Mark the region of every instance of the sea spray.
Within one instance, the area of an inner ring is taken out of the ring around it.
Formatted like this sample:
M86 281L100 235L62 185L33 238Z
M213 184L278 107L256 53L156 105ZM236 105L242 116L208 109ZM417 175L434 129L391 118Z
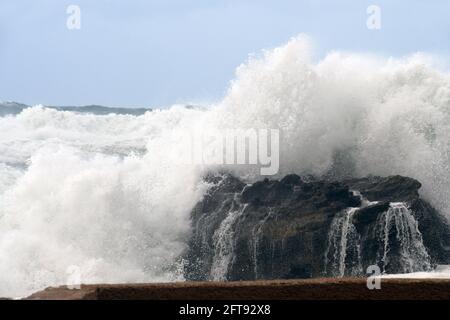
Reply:
M278 129L280 133L280 176L290 173L324 175L330 172L351 172L355 176L400 174L418 179L423 184L422 193L442 214L449 215L450 147L448 140L450 133L450 75L434 68L422 54L399 59L384 59L366 55L334 52L317 62L312 61L309 40L302 35L280 47L253 58L239 68L225 99L207 108L199 109L176 106L163 110L155 110L138 116L82 114L51 109L40 106L26 109L19 114L0 117L0 195L0 296L23 295L47 286L65 284L67 267L80 265L83 282L106 282L167 281L171 279L170 267L184 249L190 232L189 221L191 209L202 197L206 188L201 178L206 171L224 169L219 166L207 167L173 165L167 160L184 147L181 143L170 139L175 131L180 134L209 128L213 130L240 129ZM231 166L226 169L249 182L260 179L259 170L240 166ZM336 166L335 161L337 153L346 154L347 160ZM351 169L338 167L351 165Z
M139 117L78 115L67 112L60 114L56 111L39 107L30 109L16 117L0 119L9 124L9 129L1 135L1 147L11 156L17 155L18 166L22 164L21 174L7 175L2 171L0 177L3 182L7 178L7 188L0 196L0 272L8 276L0 277L0 296L22 296L37 290L66 283L70 266L78 266L83 283L171 281L173 275L170 270L184 249L190 233L189 212L203 193L205 186L195 168L174 167L164 162L164 143L158 144L156 151L150 141L156 141L159 135L165 135L157 128L166 112L173 122L176 118L176 109ZM180 108L181 118L187 121L196 111ZM164 123L163 130L173 130L169 123ZM149 151L145 154L136 152L136 147ZM19 131L15 141L13 130ZM26 152L30 153L28 160L24 161Z

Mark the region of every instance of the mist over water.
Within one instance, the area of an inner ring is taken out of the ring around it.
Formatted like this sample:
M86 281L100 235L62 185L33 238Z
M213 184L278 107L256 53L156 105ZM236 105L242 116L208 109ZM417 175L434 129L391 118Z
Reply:
M422 195L449 218L450 204L448 199L450 184L450 74L434 68L427 57L420 55L399 59L386 59L367 55L333 52L317 63L312 61L310 41L301 35L281 47L268 51L240 66L226 96L221 102L203 109L178 106L137 115L76 113L37 106L25 109L20 114L0 116L0 296L21 296L48 286L66 284L70 265L79 266L82 283L171 281L182 278L178 258L185 248L190 231L189 212L209 187L201 179L205 172L224 168L181 165L169 161L185 147L173 137L197 130L222 130L234 128L280 129L280 171L277 177L288 173L307 174L331 177L402 174L422 181ZM260 178L258 169L229 166L225 169L251 182Z

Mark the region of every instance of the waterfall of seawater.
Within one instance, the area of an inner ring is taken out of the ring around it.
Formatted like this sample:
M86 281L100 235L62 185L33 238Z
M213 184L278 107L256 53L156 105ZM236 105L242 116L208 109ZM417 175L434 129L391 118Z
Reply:
M216 281L222 281L227 280L228 269L233 257L235 244L234 234L235 224L238 218L244 211L247 205L248 204L241 204L236 193L233 204L226 218L221 223L219 227L215 232L213 236L213 241L214 255L210 275L210 279Z
M383 273L389 273L389 267L392 263L399 265L403 272L406 273L421 271L427 271L431 269L430 257L423 243L422 236L418 228L418 224L409 208L403 203L391 203L390 208L379 217L378 221L379 233L383 243L377 256L381 258L381 264ZM393 262L389 254L392 250L399 252L395 257L398 261ZM395 244L395 248L391 247Z
M352 222L353 216L359 208L348 208L341 212L334 218L330 228L328 243L328 247L325 255L326 259L325 268L326 268L325 272L338 277L342 277L350 272L346 266L346 265L353 264L356 268L351 268L350 274L359 273L360 269L360 238ZM331 259L328 258L331 254Z
M382 273L397 272L406 273L420 271L427 271L431 269L430 258L424 245L421 233L418 228L418 224L411 211L405 203L390 203L389 209L381 214L377 220L376 225L379 244L379 252L374 252L375 260L373 264L380 265ZM357 191L353 193L361 198L361 207L347 208L336 215L331 224L328 239L328 245L325 255L325 274L337 277L362 275L364 272L361 259L361 246L362 240L353 223L353 218L357 210L375 204L362 197Z
M269 211L267 215L254 227L252 231L253 239L253 255L254 271L255 279L259 279L258 260L258 249L260 248L260 244L262 232L262 230L264 226L268 219L272 216L273 210L272 208L269 208Z
M378 202L371 202L362 196L359 191L352 191L353 195L359 197L361 202L361 207L353 207L345 209L336 215L331 224L328 239L328 246L325 255L325 273L338 277L342 277L347 274L353 275L357 275L362 272L361 259L361 249L360 245L361 241L360 237L353 223L353 216L358 209L366 207Z

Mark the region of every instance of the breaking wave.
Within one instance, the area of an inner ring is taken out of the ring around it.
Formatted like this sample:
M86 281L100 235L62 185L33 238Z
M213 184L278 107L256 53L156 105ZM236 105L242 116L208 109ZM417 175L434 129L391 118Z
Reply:
M386 59L367 55L333 52L317 63L312 59L309 39L300 35L283 46L254 57L238 68L236 77L223 101L203 109L178 106L136 114L93 114L53 109L40 106L25 108L16 114L5 114L0 120L0 296L15 296L24 295L47 286L66 283L72 266L79 268L82 283L105 282L171 281L182 278L179 256L185 248L190 230L188 213L209 187L201 179L207 170L228 170L250 181L259 178L257 170L245 167L215 167L182 165L167 161L185 147L173 137L196 130L242 128L267 128L280 130L280 174L293 173L332 177L400 174L416 178L423 183L422 195L449 218L450 156L450 75L434 67L427 57L419 54L400 59Z

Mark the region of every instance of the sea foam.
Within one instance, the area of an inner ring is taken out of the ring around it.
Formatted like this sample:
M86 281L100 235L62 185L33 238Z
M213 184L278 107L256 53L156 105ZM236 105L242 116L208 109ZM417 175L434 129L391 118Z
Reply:
M377 57L363 54L332 52L316 63L312 57L310 41L304 36L298 36L284 45L251 58L237 69L236 76L223 100L202 109L176 106L139 115L98 115L57 110L38 106L24 109L20 114L0 117L0 296L22 296L47 286L65 284L74 266L79 269L80 281L86 283L171 281L182 278L180 255L185 248L190 231L189 213L209 187L201 180L206 171L227 170L251 182L260 178L259 170L245 166L215 166L181 165L170 161L185 147L175 137L197 130L256 129L278 129L280 133L280 170L276 178L288 173L335 177L402 174L423 182L422 195L444 214L450 217L449 189L450 185L450 78L448 73L435 67L427 56L418 54L398 59Z

